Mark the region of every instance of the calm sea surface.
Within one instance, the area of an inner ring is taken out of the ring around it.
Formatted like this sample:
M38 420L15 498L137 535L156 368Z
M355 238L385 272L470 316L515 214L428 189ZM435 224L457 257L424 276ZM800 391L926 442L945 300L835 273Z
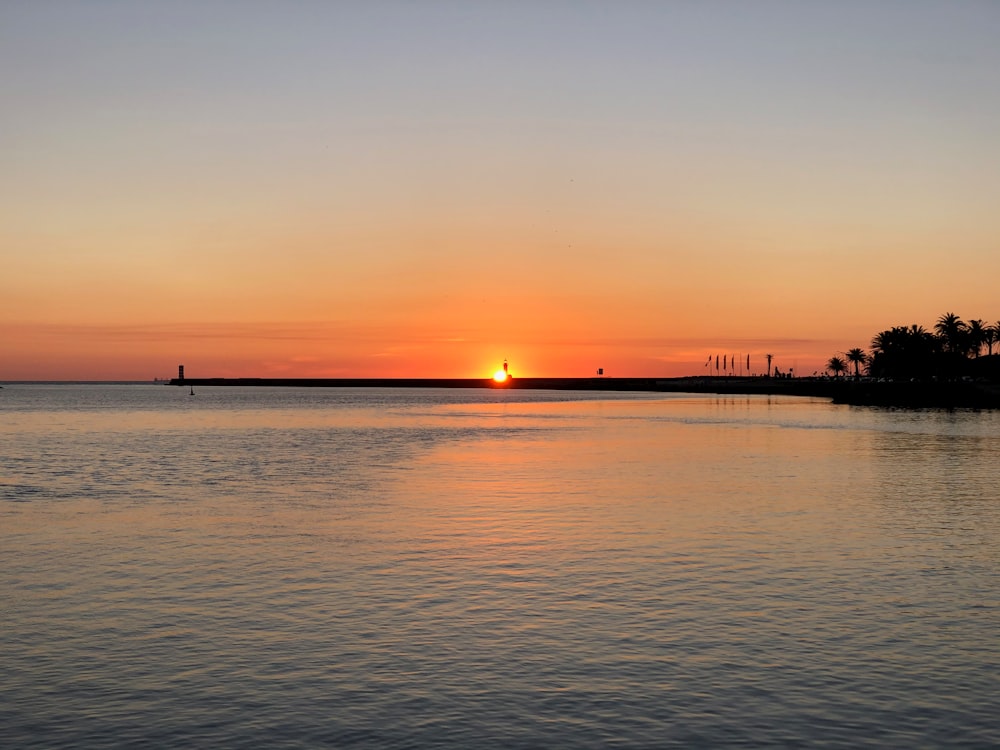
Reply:
M792 398L444 390L200 389L196 395L163 386L7 385L0 397L0 746L14 748L330 748L999 747L1000 736L1000 414L862 409Z

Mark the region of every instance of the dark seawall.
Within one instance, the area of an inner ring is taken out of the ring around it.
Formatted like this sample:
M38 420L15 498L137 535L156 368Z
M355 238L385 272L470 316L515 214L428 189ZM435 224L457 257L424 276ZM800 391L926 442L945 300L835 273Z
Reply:
M825 398L844 404L915 408L1000 408L1000 384L989 382L956 381L940 382L893 382L846 378L835 379L819 378L778 379L762 377L616 378L515 378L499 383L492 379L398 378L177 378L170 380L170 385L185 386L371 388L469 388L612 391L678 392L729 395L786 395Z
M779 386L777 390L769 390L780 382L763 379L739 378L580 378L529 377L525 378L511 378L503 382L498 382L491 378L475 379L438 378L173 378L169 385L188 386L238 386L361 388L470 388L558 390L710 392L776 392L789 393L789 385Z

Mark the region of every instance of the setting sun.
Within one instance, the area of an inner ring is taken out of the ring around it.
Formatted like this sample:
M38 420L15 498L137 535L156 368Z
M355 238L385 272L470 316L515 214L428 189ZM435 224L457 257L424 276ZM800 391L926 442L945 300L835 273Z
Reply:
M507 372L501 368L494 373L493 378L496 382L504 382L507 380L508 376Z

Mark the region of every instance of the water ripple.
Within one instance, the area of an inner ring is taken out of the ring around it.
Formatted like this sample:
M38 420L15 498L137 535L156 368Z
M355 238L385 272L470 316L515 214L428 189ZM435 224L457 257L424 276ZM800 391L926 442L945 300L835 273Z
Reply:
M50 389L13 408L0 430L3 627L0 631L0 745L25 748L252 747L300 748L775 747L994 747L1000 744L1000 652L996 638L1000 528L995 419L990 415L912 416L805 401L715 400L709 398L505 401L496 393L434 396L303 393L212 394L204 406L169 401L176 388L97 392Z

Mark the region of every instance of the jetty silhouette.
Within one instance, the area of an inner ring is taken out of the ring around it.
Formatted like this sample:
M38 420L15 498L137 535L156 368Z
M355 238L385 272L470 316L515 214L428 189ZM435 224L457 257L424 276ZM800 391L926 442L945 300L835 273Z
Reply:
M772 354L766 354L767 375L736 375L737 359L731 355L722 355L722 370L718 355L714 356L715 374L672 378L652 377L608 377L598 368L596 377L513 377L505 359L501 370L492 378L186 378L183 364L178 367L178 377L171 380L170 385L305 387L344 388L483 388L517 390L640 391L733 395L789 395L832 399L835 403L912 408L1000 408L1000 353L993 354L994 345L1000 349L1000 320L992 326L979 319L966 322L950 311L939 317L932 332L918 325L898 326L879 332L872 339L870 356L860 346L830 358L826 370L834 375L803 377L772 370ZM853 363L854 377L844 376ZM711 371L712 355L704 365ZM750 371L750 355L746 355L746 367ZM861 365L866 367L866 375L861 377ZM741 374L744 358L738 359Z
M511 377L502 382L487 378L229 378L220 377L171 379L170 385L185 386L348 388L422 388L526 390L623 391L713 394L723 396L779 395L822 398L845 404L918 408L1000 408L1000 387L997 383L966 380L939 382L816 377L782 378L723 376L665 378L643 377Z

